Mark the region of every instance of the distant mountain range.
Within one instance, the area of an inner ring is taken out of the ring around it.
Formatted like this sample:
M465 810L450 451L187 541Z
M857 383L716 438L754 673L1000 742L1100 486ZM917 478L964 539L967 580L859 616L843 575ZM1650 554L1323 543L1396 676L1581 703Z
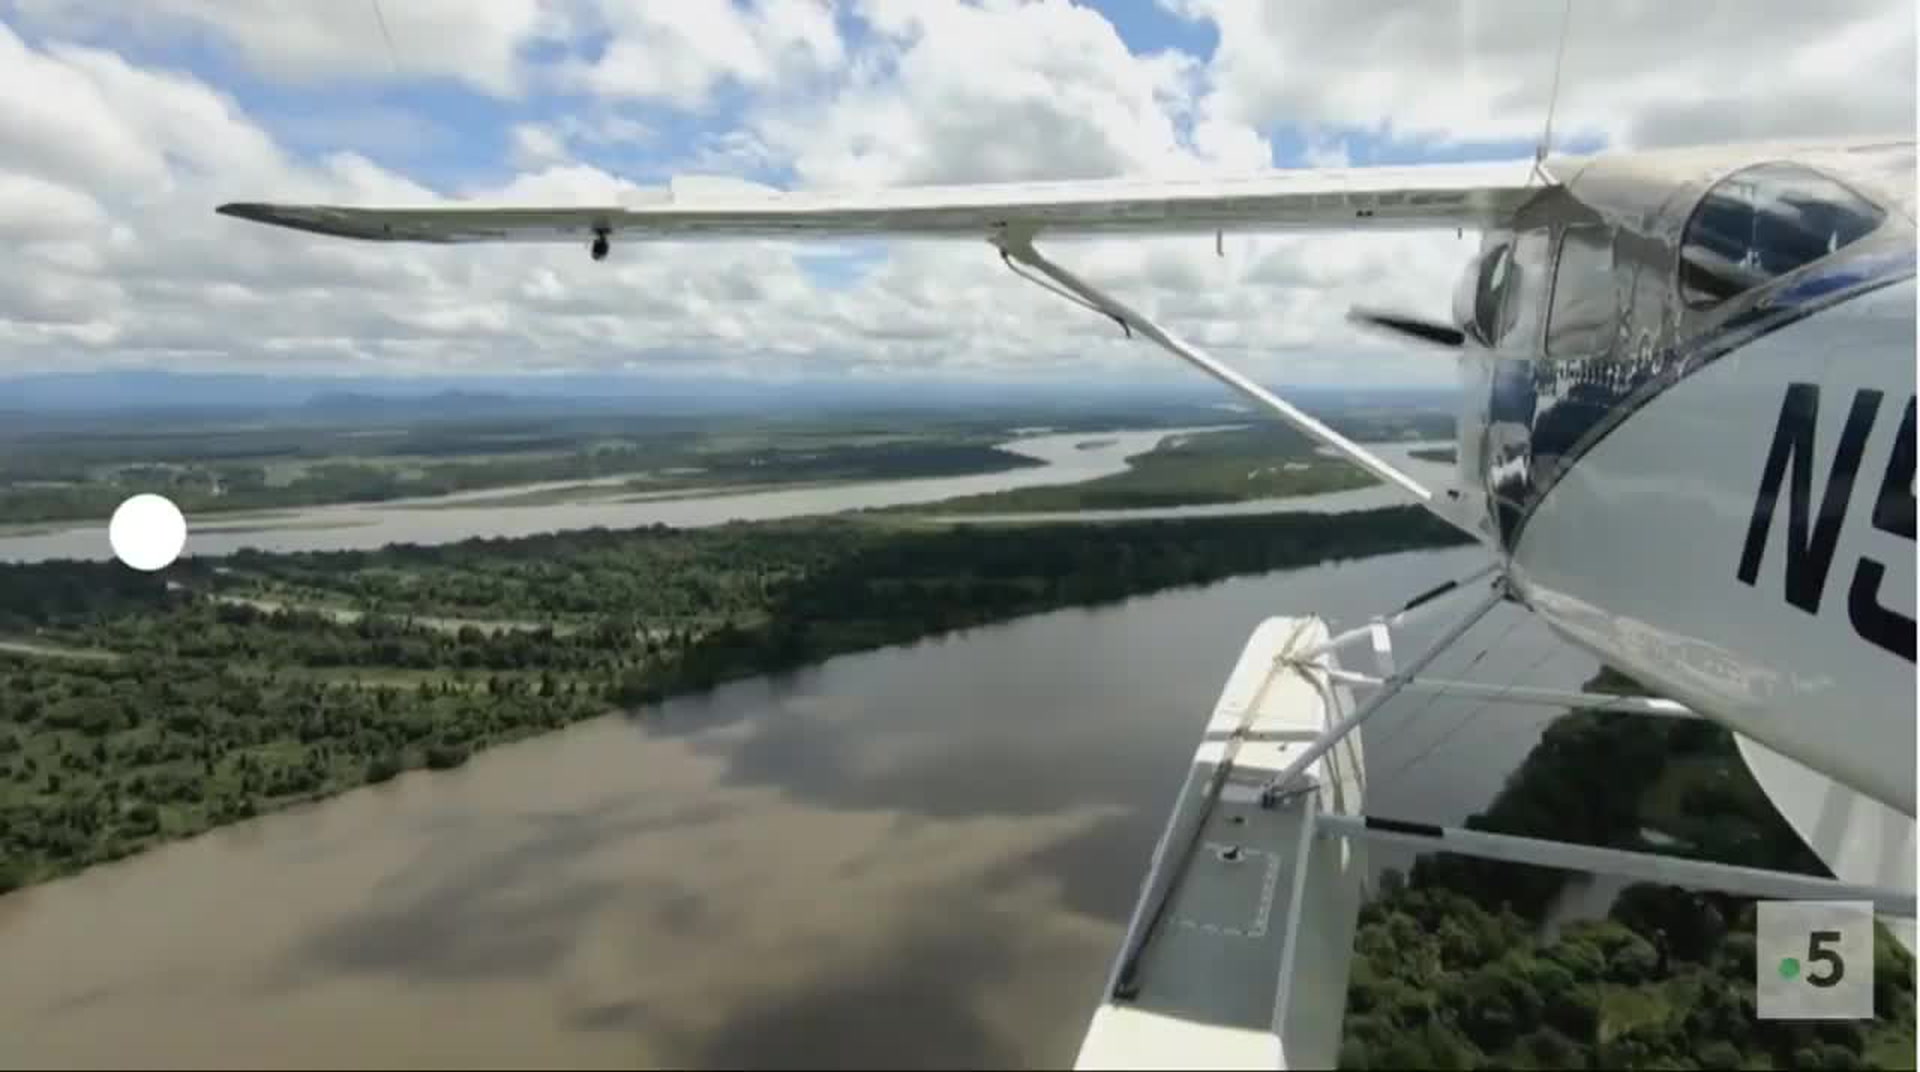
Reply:
M535 405L599 404L604 405L719 403L765 393L765 387L725 380L687 381L626 376L515 377L511 376L341 377L231 373L192 373L142 369L38 374L0 380L0 405L10 409L84 411L127 409L300 409L318 412L370 411L401 404L418 413L421 406L455 412L493 411Z
M304 414L328 417L392 416L412 416L431 414L468 416L518 412L534 407L550 407L578 400L518 396L502 393L455 390L445 390L425 395L388 395L357 391L331 391L312 395L297 407Z
M1009 383L836 380L770 381L607 374L548 376L325 377L227 373L180 373L158 370L105 370L92 372L36 374L0 379L0 410L40 414L149 410L198 411L273 410L326 419L393 416L476 416L554 412L642 412L675 413L833 409L869 407L947 409L1016 403L1078 409L1117 404L1210 404L1239 401L1225 389L1197 376L1192 384L1088 382ZM1335 404L1352 401L1413 405L1451 405L1454 393L1446 390L1297 388L1291 396L1308 403Z

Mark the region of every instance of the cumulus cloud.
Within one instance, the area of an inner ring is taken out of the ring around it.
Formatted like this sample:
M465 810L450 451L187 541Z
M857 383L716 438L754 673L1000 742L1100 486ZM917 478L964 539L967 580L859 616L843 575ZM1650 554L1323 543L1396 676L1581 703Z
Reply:
M1537 139L1543 131L1564 15L1570 9L1555 122L1558 134L1598 136L1615 145L1641 147L1731 139L1913 131L1915 91L1915 6L1896 0L1840 0L1815 5L1786 0L1744 0L1680 6L1654 3L1557 4L1531 0L1383 0L1377 3L1319 0L1274 4L1261 0L1160 0L1168 9L1216 28L1221 44L1211 64L1215 108L1246 123L1310 123L1448 142Z
M564 39L574 31L569 6L542 0L388 0L383 4L350 4L332 0L144 0L11 0L23 21L63 36L109 31L137 43L164 44L204 38L221 42L254 71L276 79L308 83L339 83L394 74L450 78L491 94L509 96L525 90L524 50L533 42Z
M1542 118L1560 9L1526 0L1392 3L1160 0L1172 17L1212 29L1219 46L1206 56L1143 43L1098 9L1064 0L761 0L752 3L640 4L608 0L388 1L389 53L370 7L315 0L230 4L204 0L13 0L0 6L0 97L33 105L0 109L0 237L20 252L0 306L0 369L151 363L190 367L472 371L650 367L810 375L1007 375L1073 369L1108 377L1180 372L1108 323L1012 277L983 244L624 244L599 265L578 249L526 246L437 248L359 244L251 226L210 212L225 199L422 204L455 198L586 205L621 200L664 173L706 171L830 188L912 183L1241 173L1266 167L1283 138L1310 164L1345 164L1357 130L1423 144L1532 140ZM1833 5L1725 4L1680 27L1672 8L1575 6L1557 128L1630 146L1733 136L1913 129L1912 5L1838 0ZM1476 238L1451 234L1229 238L1222 258L1208 239L1063 244L1061 259L1260 376L1304 382L1449 381L1449 364L1357 335L1342 319L1356 301L1443 316L1453 278ZM265 109L256 87L325 100L324 87L439 94L381 97L362 124ZM247 84L221 79L185 44L207 40L244 67ZM429 133L455 163L428 168L391 149Z
M591 60L571 59L558 67L562 81L608 97L654 99L689 108L699 108L722 85L761 89L815 75L841 63L844 49L830 7L812 0L763 0L745 9L729 3L681 3L633 4L612 2L588 5L588 17L595 31L607 33L611 40L599 57Z
M876 37L866 56L833 95L792 105L776 102L751 118L765 142L788 157L802 183L826 187L1079 178L1194 170L1204 159L1179 133L1177 122L1191 100L1195 58L1174 53L1134 55L1105 17L1092 9L1060 3L980 6L874 0L863 8ZM1271 153L1259 138L1223 139L1241 170L1269 165Z

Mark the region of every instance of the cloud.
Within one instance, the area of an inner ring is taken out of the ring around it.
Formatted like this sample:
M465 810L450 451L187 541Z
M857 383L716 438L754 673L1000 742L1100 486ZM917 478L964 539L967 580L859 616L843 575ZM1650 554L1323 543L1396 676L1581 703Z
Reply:
M542 0L390 0L358 4L327 0L140 0L135 4L110 0L13 0L23 20L63 37L111 32L137 44L170 44L209 38L223 43L254 72L275 79L299 83L335 84L396 74L447 78L497 96L522 92L527 68L521 51L536 41L565 38L573 28L565 7Z
M85 192L23 174L0 174L0 240L26 244L80 240L105 228L107 219L104 210Z
M1379 1L1309 0L1281 5L1258 0L1161 0L1172 11L1216 27L1221 43L1210 66L1216 109L1251 124L1301 123L1453 142L1539 139L1546 120L1564 12L1570 11L1554 124L1558 134L1598 136L1615 145L1642 147L1750 137L1816 136L1913 131L1915 91L1915 8L1898 0L1840 0L1818 4L1771 0L1680 7L1647 3L1562 5L1531 0Z
M830 187L1108 177L1125 174L1194 172L1210 161L1245 170L1268 165L1272 154L1253 132L1210 133L1204 150L1181 135L1179 119L1192 103L1193 57L1167 52L1136 56L1102 14L1063 3L970 5L873 0L861 8L874 32L871 47L832 95L794 103L771 101L747 120L766 144L789 157L802 184ZM1239 159L1219 160L1222 149Z
M728 3L631 4L610 1L588 5L593 30L612 37L600 56L591 60L573 59L559 66L561 82L607 97L660 100L684 108L699 108L723 84L759 90L828 71L843 60L843 46L829 6L812 0L764 0L747 8Z
M0 370L159 362L175 367L408 371L642 367L775 375L1011 377L1038 371L1122 378L1193 375L1101 319L1013 278L983 244L621 244L604 264L571 247L427 247L357 244L246 225L211 213L225 199L419 204L458 198L581 205L619 200L670 173L713 172L811 186L1246 173L1269 165L1279 143L1310 164L1537 137L1559 28L1557 5L1488 2L1270 5L1249 0L1161 0L1173 19L1218 35L1210 54L1184 52L1130 21L1064 0L816 0L646 5L597 0L388 1L390 56L369 7L289 0L232 6L205 0L15 0L0 4L0 94L58 106L0 109L0 235L21 252L0 305ZM1576 5L1555 128L1631 146L1734 136L1913 128L1913 15L1909 4L1846 2L1819 8L1754 2L1680 26L1672 12ZM1060 259L1259 376L1303 382L1450 382L1451 364L1357 334L1342 318L1355 302L1444 317L1454 276L1476 240L1448 234L1229 238L1222 258L1209 238L1061 244Z

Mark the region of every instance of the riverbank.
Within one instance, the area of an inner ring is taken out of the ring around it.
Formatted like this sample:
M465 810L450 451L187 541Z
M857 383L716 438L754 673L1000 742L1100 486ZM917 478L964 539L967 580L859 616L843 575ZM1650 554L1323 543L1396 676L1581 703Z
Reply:
M0 567L0 630L51 646L117 653L121 658L91 662L2 652L11 686L0 694L0 867L9 886L33 883L223 824L389 778L408 768L457 768L475 751L620 708L633 709L740 678L791 671L838 654L884 647L1065 606L1087 606L1248 573L1460 542L1458 535L1413 507L1362 514L1147 522L1068 529L919 529L828 519L688 530L589 531L428 547L182 560L159 575L138 575L112 564L65 562ZM570 627L491 631L416 622L398 612L454 619L563 622ZM294 602L330 598L358 617L202 598L201 592Z
M479 753L455 771L424 771L206 833L0 898L0 1050L32 1067L105 1067L137 1052L156 1065L218 1067L294 1054L333 1067L769 1068L798 1066L1040 1068L1069 1067L1123 936L1138 885L1201 728L1248 633L1271 614L1319 613L1337 626L1354 623L1484 564L1479 548L1459 545L1252 574L1091 607L1071 607L742 680L626 716L597 717ZM1530 706L1483 716L1433 742L1478 704L1449 696L1390 705L1367 725L1369 761L1383 773L1418 757L1417 777L1384 780L1369 794L1382 813L1456 821L1485 806L1552 716ZM1594 672L1590 660L1559 645L1516 609L1501 606L1431 670L1438 676L1470 672L1572 689Z

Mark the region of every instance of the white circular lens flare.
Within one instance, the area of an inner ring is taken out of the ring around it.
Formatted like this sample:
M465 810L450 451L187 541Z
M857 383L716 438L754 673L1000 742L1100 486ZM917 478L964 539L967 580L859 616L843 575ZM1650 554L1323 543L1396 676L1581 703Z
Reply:
M109 540L115 556L128 567L147 572L160 570L173 563L184 549L187 533L186 521L178 507L169 499L158 494L143 493L127 498L115 511L109 523Z

